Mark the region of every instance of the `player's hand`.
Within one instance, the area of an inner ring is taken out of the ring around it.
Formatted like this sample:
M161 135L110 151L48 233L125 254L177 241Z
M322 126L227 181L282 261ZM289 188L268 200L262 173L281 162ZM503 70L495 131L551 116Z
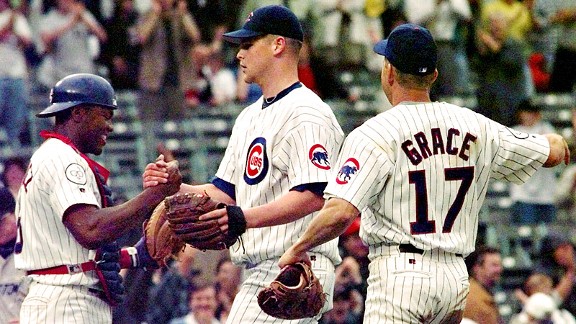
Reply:
M168 180L166 184L160 185L165 188L167 195L171 195L175 194L180 190L180 186L182 183L182 176L179 169L179 165L177 160L172 161L168 162L167 169L168 176L167 180Z
M311 262L309 257L305 251L301 252L297 252L292 248L294 247L290 247L281 257L278 263L278 265L281 269L288 265L297 263L298 262L303 262L311 266Z
M229 220L226 208L219 208L221 209L216 209L211 211L204 214L199 217L199 220L203 221L215 219L218 221L218 225L220 226L220 230L225 233L227 233L229 226L228 224Z
M159 184L163 184L168 182L169 175L168 170L168 163L164 159L164 155L160 154L156 160L156 161L147 165L144 172L142 176L143 180L143 189L153 187Z

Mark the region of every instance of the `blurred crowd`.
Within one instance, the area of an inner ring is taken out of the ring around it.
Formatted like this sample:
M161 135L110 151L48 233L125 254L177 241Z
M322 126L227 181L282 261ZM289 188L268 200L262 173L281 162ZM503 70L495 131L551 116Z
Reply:
M426 26L433 33L439 49L439 78L432 90L433 97L476 96L480 112L509 126L516 122L516 109L520 102L540 92L572 92L576 75L576 1L570 0L287 0L252 0L240 1L218 0L0 0L0 122L15 148L28 142L20 136L30 113L28 104L31 92L46 94L51 85L66 75L81 72L96 73L108 78L116 89L137 93L139 118L144 121L184 118L189 110L199 106L215 107L232 102L250 103L260 96L259 88L243 82L237 72L234 48L222 41L222 33L240 26L253 9L267 4L284 4L297 14L305 27L306 37L299 69L301 80L325 99L359 100L359 92L344 85L339 77L343 71L379 71L381 60L372 50L373 44L384 37L399 23L410 22Z
M139 119L146 122L185 118L191 109L214 109L228 103L251 103L261 95L257 86L245 84L237 71L234 48L222 41L222 33L240 27L252 9L269 4L284 4L293 10L302 21L306 34L299 67L300 80L324 99L358 100L360 93L346 87L339 77L342 71L366 71L378 75L382 61L372 51L372 46L400 23L410 22L426 26L434 36L439 50L439 76L432 91L434 99L457 96L476 96L477 111L499 122L523 131L545 133L554 129L542 119L540 108L529 100L539 93L571 93L576 79L576 0L283 0L0 0L0 124L14 149L29 144L23 135L30 112L29 101L32 93L48 94L48 90L56 81L69 74L82 72L99 74L109 79L116 90L136 92ZM223 323L242 277L242 270L230 262L226 252L204 252L188 248L166 268L155 271L133 270L124 273L128 293L124 304L115 309L114 323ZM513 323L528 323L532 319L558 312L576 314L576 295L572 286L576 262L571 240L552 233L542 244L539 264L516 295L524 307ZM520 188L511 188L513 221L521 226L555 222L557 207L568 211L570 217L576 220L576 168L570 166L560 175L544 170ZM367 249L358 236L359 222L355 222L339 239L343 263L337 267L333 310L325 314L322 323L361 323L367 284ZM500 252L494 248L481 248L468 260L470 275L476 279L470 298L480 298L479 303L489 305L489 315L481 314L480 318L502 322L494 306L492 290L502 271ZM4 161L3 183L15 196L26 166L25 158ZM134 238L125 237L125 245L134 244L140 232ZM545 186L559 190L541 190Z

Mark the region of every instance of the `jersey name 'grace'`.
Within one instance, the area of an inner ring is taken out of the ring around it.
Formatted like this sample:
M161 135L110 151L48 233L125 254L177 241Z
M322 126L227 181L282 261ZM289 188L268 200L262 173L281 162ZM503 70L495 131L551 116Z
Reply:
M442 154L456 155L467 162L469 157L468 153L470 149L471 142L476 142L477 136L468 132L463 137L462 143L459 148L456 145L456 138L462 136L461 131L455 128L449 128L445 137L444 137L439 127L430 129L430 137L429 139L423 131L419 132L413 135L413 140L408 139L402 143L401 147L404 152L413 165L417 165L426 159L433 155Z

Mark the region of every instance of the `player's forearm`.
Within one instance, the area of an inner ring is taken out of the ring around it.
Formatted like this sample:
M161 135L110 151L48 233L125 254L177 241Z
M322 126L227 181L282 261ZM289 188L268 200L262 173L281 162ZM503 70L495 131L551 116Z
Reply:
M179 193L186 193L207 194L215 200L231 205L235 204L234 200L224 192L217 187L211 183L204 184L197 185L183 184L181 185Z
M568 165L570 158L570 152L568 146L566 142L562 136L557 134L545 134L546 138L548 139L550 148L550 152L548 158L543 165L543 167L553 167L559 164L564 161L565 164Z
M325 205L320 212L309 225L304 234L292 248L297 253L305 252L309 251L315 247L336 238L345 231L359 214L358 209L347 201L339 198L333 198L326 201Z
M279 199L270 203L259 206L253 208L243 209L246 219L248 228L255 228L279 225L290 223L321 209L324 203L323 198L309 191L290 191Z
M165 194L147 188L146 190L130 200L120 205L116 206L98 209L96 206L84 205L74 205L65 212L64 223L78 242L84 247L90 249L96 249L103 245L119 238L129 230L135 228L141 228L143 223L151 214L153 210L159 203L163 201Z

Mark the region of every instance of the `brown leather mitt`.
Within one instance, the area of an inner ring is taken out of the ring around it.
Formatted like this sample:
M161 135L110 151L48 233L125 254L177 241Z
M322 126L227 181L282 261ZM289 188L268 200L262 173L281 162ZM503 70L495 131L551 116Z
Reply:
M241 209L236 206L229 206L213 199L205 193L203 194L185 193L167 197L165 201L167 212L166 216L171 228L180 239L194 247L201 250L220 250L228 248L235 243L241 234L245 232L246 228L246 222ZM208 212L225 207L228 213L228 226L229 230L225 232L222 231L217 219L205 220L200 220L199 217ZM239 210L240 212L233 212Z
M169 259L174 257L185 248L185 242L176 236L170 227L167 221L165 203L161 202L153 211L151 217L143 224L146 249L150 256L157 262L160 267L166 266L166 263Z
M304 263L296 263L283 268L278 276L271 283L268 287L260 291L258 295L258 304L265 313L276 318L292 320L313 317L317 315L324 305L326 298L321 284L308 265Z

